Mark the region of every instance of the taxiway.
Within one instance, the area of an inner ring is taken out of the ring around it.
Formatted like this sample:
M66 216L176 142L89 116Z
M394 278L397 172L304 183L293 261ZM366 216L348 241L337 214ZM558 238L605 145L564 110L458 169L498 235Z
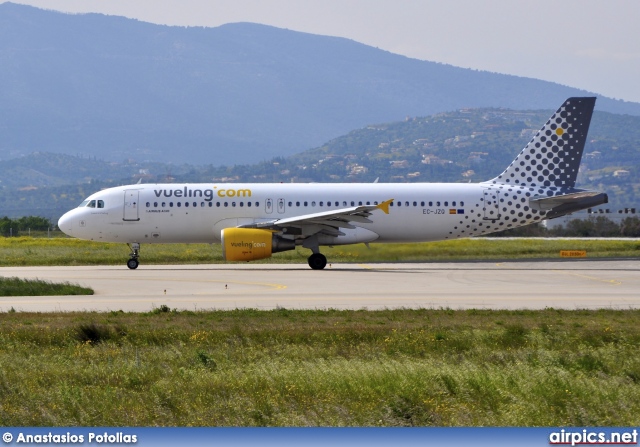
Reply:
M132 272L123 266L55 267L0 267L0 276L43 279L58 282L70 282L92 287L96 294L92 296L14 297L0 297L0 312L9 310L42 312L57 311L149 311L164 304L170 308L196 310L244 308L270 309L281 307L287 308L336 309L424 308L539 309L543 308L584 309L608 308L625 309L640 307L640 260L583 260L544 261L363 264L334 264L321 271L310 270L306 265L256 264L180 265L142 265Z

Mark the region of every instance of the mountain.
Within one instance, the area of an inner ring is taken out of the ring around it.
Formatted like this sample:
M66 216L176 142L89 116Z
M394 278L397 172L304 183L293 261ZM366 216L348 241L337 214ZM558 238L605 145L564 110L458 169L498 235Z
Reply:
M568 97L590 93L548 82L467 69L404 57L341 38L313 35L249 23L228 24L215 28L161 26L119 17L96 14L72 15L4 2L0 8L0 158L6 159L36 151L76 154L113 161L131 158L181 164L244 164L297 153L370 123L395 121L410 116L422 116L469 107L505 107L515 109L553 109ZM640 116L640 104L599 98L597 110Z

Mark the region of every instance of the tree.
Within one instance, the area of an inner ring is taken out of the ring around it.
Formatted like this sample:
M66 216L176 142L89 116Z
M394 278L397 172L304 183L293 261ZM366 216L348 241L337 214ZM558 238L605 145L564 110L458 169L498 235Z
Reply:
M604 216L597 216L596 218L582 219L574 219L568 222L564 231L564 236L589 237L611 237L620 236L620 227L612 220Z
M5 216L5 217L0 218L0 235L7 236L10 234L10 229L12 228L13 222L11 219Z
M640 218L635 216L631 216L633 217L628 217L624 219L621 223L620 228L620 235L628 237L640 237Z
M30 229L38 231L44 231L50 228L51 224L50 220L42 217L34 216L26 216L20 218L15 222L18 230L22 231L26 231Z
M14 220L6 216L1 218L0 219L0 235L7 237L11 235L16 236L21 232L25 232L29 230L40 231L44 231L51 227L51 223L49 219L36 216L25 216Z

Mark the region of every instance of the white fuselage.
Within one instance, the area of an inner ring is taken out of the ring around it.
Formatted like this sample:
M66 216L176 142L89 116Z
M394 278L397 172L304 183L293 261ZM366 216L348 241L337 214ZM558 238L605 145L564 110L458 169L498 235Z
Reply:
M320 245L334 245L364 242L410 242L444 240L489 233L538 221L543 217L529 208L530 189L515 186L499 190L489 183L473 184L430 183L396 184L370 184L139 184L106 189L92 195L86 200L100 205L78 207L65 214L59 221L60 229L70 235L83 239L108 242L139 243L219 243L223 229L278 219L282 219L341 209L361 205L375 205L393 198L388 214L376 210L370 218L371 222L354 223L355 228L342 230L343 236L326 239Z

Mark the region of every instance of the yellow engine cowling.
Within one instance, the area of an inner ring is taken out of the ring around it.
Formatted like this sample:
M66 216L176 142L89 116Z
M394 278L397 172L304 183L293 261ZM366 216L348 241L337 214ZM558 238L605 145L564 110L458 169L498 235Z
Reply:
M230 261L248 261L262 259L270 257L274 253L282 251L295 249L295 242L292 240L284 239L276 235L269 230L240 228L226 228L221 231L221 241L224 259Z

